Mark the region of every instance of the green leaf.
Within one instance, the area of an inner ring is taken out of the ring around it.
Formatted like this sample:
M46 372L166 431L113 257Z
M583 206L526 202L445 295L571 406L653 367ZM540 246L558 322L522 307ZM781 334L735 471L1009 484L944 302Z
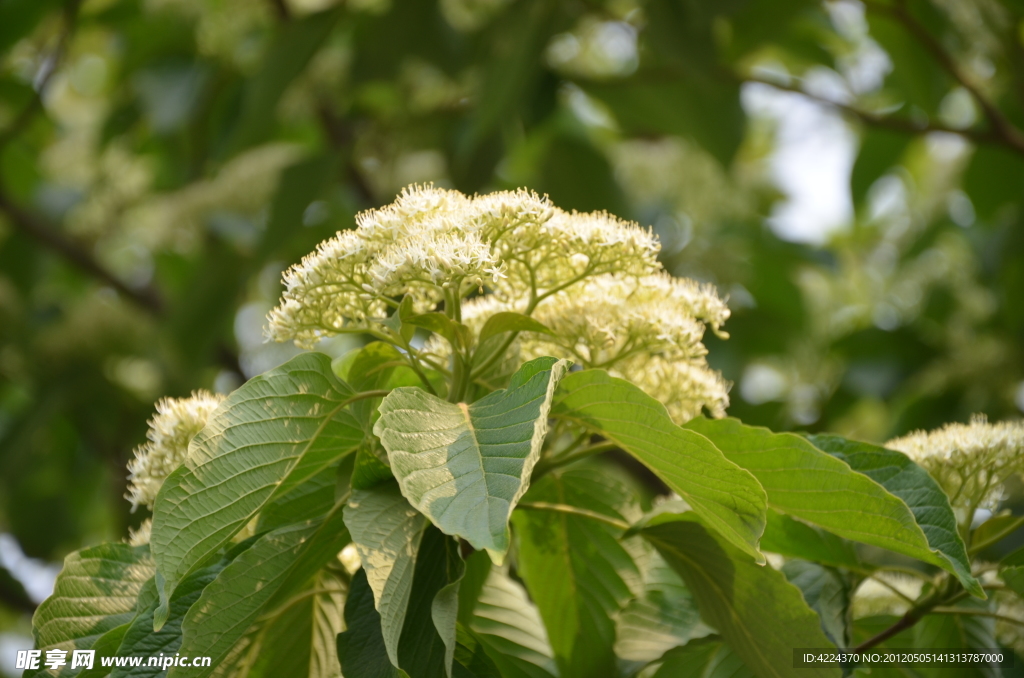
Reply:
M53 594L40 605L33 617L33 631L36 647L44 651L52 649L71 651L77 649L90 649L105 633L132 621L135 616L138 598L144 584L152 578L155 569L146 547L132 547L126 544L108 543L74 552L65 559L64 566L56 580ZM53 672L43 668L36 675L58 675L61 671ZM62 673L70 675L69 668Z
M166 616L166 602L177 583L241 530L265 504L286 494L352 450L363 440L363 431L351 414L344 409L354 391L334 376L327 356L308 352L275 369L253 379L231 394L212 416L204 429L191 441L189 459L166 479L155 503L151 543L162 585L160 590L162 604L156 619L157 628Z
M554 416L575 421L601 434L641 461L678 494L712 527L720 532L732 543L763 563L763 558L757 550L758 541L764 529L766 504L765 492L753 475L727 459L713 443L703 436L677 426L670 418L663 405L629 382L612 377L602 370L588 370L568 375L558 389L552 411Z
M456 643L456 621L458 594L458 583L463 571L455 540L441 533L436 527L428 525L424 532L416 562L412 590L402 630L398 653L400 666L412 678L439 678L451 675L451 665Z
M359 569L353 577L345 604L344 619L347 630L337 636L337 651L343 675L347 678L408 678L408 674L394 666L389 656L382 633L381 617L375 608L375 595L368 584L366 569Z
M400 352L393 345L377 341L355 351L345 379L356 391L388 390L401 386L413 386L421 383ZM366 432L371 434L373 425L378 416L379 398L373 398L358 401L352 405L351 410L358 420L364 424Z
M672 648L686 644L690 639L707 635L710 631L701 621L693 596L677 573L668 565L660 554L655 551L649 555L644 572L644 589L641 595L632 600L621 610L616 619L616 639L614 648L616 656L626 661L637 663L637 669L659 658Z
M717 420L698 418L686 424L688 428L708 436L730 460L751 472L767 491L768 505L773 509L821 527L842 537L882 547L949 568L949 563L934 552L907 505L869 477L852 470L848 464L818 449L805 438L789 433L774 433L765 428L746 426L732 418Z
M193 656L208 656L212 658L211 668L197 671L192 669L171 669L171 675L186 674L191 678L202 678L221 665L256 620L284 595L293 593L306 582L326 563L332 560L350 539L342 519L342 512L339 508L327 515L278 528L259 537L252 546L229 564L203 592L198 604L189 610L182 625L183 641L180 652Z
M518 570L541 614L563 678L610 676L617 675L613 645L615 641L615 623L613 617L634 595L640 584L640 574L629 553L618 540L622 530L586 517L545 510L519 510L512 517L518 537ZM628 489L608 476L583 469L545 476L534 485L527 496L530 501L576 506L621 520L625 517L616 509L627 500Z
M402 323L423 328L440 335L446 339L450 345L456 348L460 348L466 345L469 334L468 327L451 319L443 313L437 312L431 312L418 315L412 315L402 318Z
M205 588L223 569L231 557L230 554L217 564L198 570L182 580L171 598L168 619L158 632L153 630L153 618L159 603L157 596L152 595L152 603L133 620L117 650L117 656L125 657L134 656L156 657L160 655L173 657L178 651L182 641L181 624L186 613L197 601ZM115 667L111 672L111 678L150 678L166 674L167 668L160 665L153 666L143 665L135 667ZM191 673L192 669L176 668L171 671L179 675Z
M580 83L586 92L608 106L624 131L631 135L676 135L691 140L705 149L727 168L743 140L745 117L740 101L740 88L738 83L725 80L695 76L677 78L666 81L638 78L612 83Z
M858 571L871 567L860 561L852 542L783 514L769 509L767 516L766 530L760 544L764 550L790 557L803 559L835 567L843 567Z
M963 614L949 615L932 614L924 617L914 626L914 647L926 651L938 648L959 648L971 650L992 650L998 648L999 644L995 636L995 618ZM998 663L976 663L969 665L918 667L917 672L925 678L1003 678ZM967 611L991 612L990 605L986 602L975 600L965 600L955 607Z
M849 632L847 625L847 611L850 601L850 590L845 580L836 570L813 563L800 560L790 560L785 563L782 570L789 582L799 588L806 602L820 617L822 629L830 641L839 648L848 648Z
M478 339L478 344L482 344L488 340L501 334L511 332L536 332L546 334L551 334L551 330L538 321L526 315L513 312L500 312L489 317L480 332Z
M898 162L906 150L913 137L904 133L880 128L867 128L862 134L861 145L851 173L851 190L854 206L861 206L867 196L868 191L875 182Z
M783 574L767 566L759 566L748 556L705 527L692 512L678 516L666 515L656 517L641 532L683 578L696 599L703 619L719 631L743 662L762 678L798 678L839 677L840 671L835 667L793 668L792 655L793 648L826 648L831 646L821 629L819 618L805 603L800 591L786 580Z
M361 559L380 619L383 641L389 659L394 666L399 666L399 643L412 591L417 557L426 522L425 518L410 506L395 483L388 483L369 490L354 490L344 512L344 519Z
M687 645L669 650L661 659L659 669L653 674L652 678L755 678L755 674L744 664L737 654L717 637L710 637L691 641Z
M457 629L457 644L455 654L455 667L454 674L455 678L504 678L493 660L489 657L485 648L478 638L470 631L460 624Z
M471 629L484 645L505 678L551 678L558 674L553 652L537 607L531 602L522 586L498 568L491 568L479 594L472 618Z
M307 676L311 678L341 678L337 649L337 635L345 630L343 616L346 585L334 568L324 568L312 581L310 587L296 595L302 598L285 602L268 622L262 626L240 667L232 674L233 678L277 678L281 676Z
M545 435L552 393L569 363L551 358L539 358L523 365L505 390L499 390L470 405L446 402L418 388L397 388L384 399L374 431L387 451L391 466L404 495L445 534L464 538L477 549L486 549L495 562L501 562L509 545L508 517L526 490Z
M276 117L273 112L285 91L302 72L331 32L341 15L339 10L329 10L306 16L300 20L285 23L265 52L258 71L247 80L240 114L237 119L230 148L236 151L262 141L272 133Z
M1024 598L1024 567L1019 566L1003 568L1000 572L1000 577L1009 588L1020 597Z
M837 435L820 434L807 437L813 445L849 465L853 470L869 477L907 505L925 536L929 547L936 557L929 561L938 564L955 575L969 592L978 597L985 598L984 591L971 573L970 560L957 528L956 519L946 495L930 475L902 453L866 443L849 440Z

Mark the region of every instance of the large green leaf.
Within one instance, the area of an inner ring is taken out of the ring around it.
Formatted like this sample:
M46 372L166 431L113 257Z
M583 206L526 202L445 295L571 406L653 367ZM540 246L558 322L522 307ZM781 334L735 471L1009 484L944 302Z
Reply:
M394 483L387 483L368 490L354 490L344 512L344 519L361 559L379 616L384 646L391 663L399 667L399 643L411 596L418 552L427 520L412 508Z
M557 675L557 667L544 625L537 607L531 602L522 586L498 568L491 568L479 593L470 624L473 631L485 646L505 678L550 678Z
M622 660L635 663L638 668L660 657L672 648L686 644L690 639L707 635L710 631L701 621L693 595L686 587L679 575L667 564L662 556L655 551L648 556L646 565L643 569L644 588L640 596L632 600L621 610L616 619L615 655Z
M850 591L846 580L836 570L818 564L800 560L790 560L783 565L782 571L790 582L799 588L806 602L820 616L822 629L831 642L840 648L847 648L849 640L849 630L847 624L847 613L850 601Z
M687 645L670 650L661 658L659 667L651 678L754 678L755 674L745 665L736 653L717 636L690 641Z
M548 510L520 510L512 517L518 536L518 570L541 614L563 678L609 677L617 674L613 649L615 638L615 614L637 593L640 586L640 574L630 554L619 541L621 530L591 518ZM624 517L617 508L629 497L626 488L606 475L582 469L547 475L534 484L527 496L530 501L575 506L623 521Z
M199 598L204 589L226 565L228 558L216 564L196 571L184 579L175 590L170 602L170 613L167 621L158 632L153 630L153 618L159 602L155 589L151 592L151 603L145 610L141 610L128 628L116 653L120 657L142 657L173 656L178 652L182 640L181 623L187 611ZM110 674L112 678L151 678L164 675L168 669L160 665L149 666L147 662L140 666L128 667L115 667ZM178 673L189 673L192 669L178 669Z
M40 605L33 617L33 632L37 648L43 650L58 649L63 650L88 649L107 632L131 622L135 616L138 598L144 584L153 577L154 564L149 556L147 547L132 547L126 544L111 543L89 548L70 554L56 580L53 594ZM29 675L73 675L70 664L62 670L51 671L45 668Z
M763 562L757 546L765 524L766 498L764 490L752 475L729 460L705 437L680 427L673 423L663 405L629 382L612 377L602 370L588 370L568 375L559 386L552 411L554 416L577 421L611 440L645 464L674 491L684 498L709 525L720 532L732 543Z
M446 402L418 388L397 388L380 405L381 416L373 428L384 447L404 495L444 533L464 538L477 549L486 549L496 562L501 562L509 545L508 518L526 490L545 435L553 390L567 367L567 361L541 357L523 365L505 390L499 390L470 405Z
M264 623L245 656L232 674L232 678L276 678L280 676L300 676L304 678L341 678L340 666L337 654L337 635L345 630L343 617L345 585L336 568L323 568L311 582L309 587L281 605L271 618Z
M268 610L276 600L299 587L327 562L334 558L350 538L342 520L342 512L339 508L328 515L279 528L263 535L248 549L227 566L203 592L196 605L189 610L182 625L183 641L180 652L193 656L208 656L212 658L211 668L203 670L173 668L170 675L186 675L197 678L208 675L221 664L259 616Z
M1000 645L995 636L995 618L963 614L950 615L927 615L914 626L914 647L926 651L938 648L957 648L981 651L997 650ZM1001 678L1003 674L998 663L980 663L957 665L914 667L917 672L926 678ZM976 600L967 600L956 606L965 612L972 610L984 613L993 611L988 603Z
M766 528L761 543L762 549L793 558L798 558L835 567L845 567L859 572L870 567L860 561L853 543L828 532L772 510L768 510Z
M957 576L967 590L978 597L984 597L983 589L971 573L970 560L957 528L956 519L946 495L930 475L902 453L866 443L854 441L836 435L818 434L807 438L818 448L847 463L852 469L869 477L907 505L924 534L931 549L939 559L937 563Z
M793 648L827 648L831 646L821 629L818 615L807 606L799 589L788 582L783 574L767 566L759 566L748 556L705 527L693 512L680 515L664 514L654 518L641 532L679 573L696 599L703 619L719 631L743 662L762 678L810 678L839 677L838 667L793 668Z
M424 532L416 562L412 591L402 629L399 650L399 666L409 674L410 678L439 678L452 675L452 663L456 646L456 623L458 599L458 585L464 570L456 541L429 524Z
M344 619L347 630L337 636L337 652L343 675L347 678L408 678L408 674L395 667L389 656L382 633L381 617L375 608L375 596L369 584L366 569L360 569L353 577L345 605Z
M849 465L817 448L804 438L790 433L774 433L765 428L747 426L732 418L717 420L698 418L687 423L686 427L709 437L729 459L752 473L766 490L769 507L826 529L839 536L885 548L949 568L948 562L933 552L924 533L906 504L872 479L851 469Z
M230 395L191 442L189 458L165 482L155 503L151 543L157 565L162 604L155 621L158 627L166 617L166 601L181 578L201 564L248 523L257 512L270 501L285 494L355 448L363 439L363 430L344 406L354 394L351 388L333 375L328 356L308 352L250 381Z

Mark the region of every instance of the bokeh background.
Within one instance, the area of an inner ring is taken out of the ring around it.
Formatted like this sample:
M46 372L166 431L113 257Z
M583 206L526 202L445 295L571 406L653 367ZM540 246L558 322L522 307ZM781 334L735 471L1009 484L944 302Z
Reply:
M82 545L121 538L145 517L123 501L127 460L143 438L155 399L201 388L224 391L292 356L296 348L262 343L263 316L280 295L280 272L367 208L387 203L409 182L429 182L470 192L525 186L548 194L560 207L613 212L652 227L662 238L664 264L675 273L715 283L731 303L730 340L708 339L711 363L733 381L731 415L772 428L834 431L872 441L985 413L994 420L1021 416L1024 403L1024 0L0 0L0 673L13 670L13 649L30 647L30 613L48 591L63 556ZM351 344L337 340L321 348L337 355Z

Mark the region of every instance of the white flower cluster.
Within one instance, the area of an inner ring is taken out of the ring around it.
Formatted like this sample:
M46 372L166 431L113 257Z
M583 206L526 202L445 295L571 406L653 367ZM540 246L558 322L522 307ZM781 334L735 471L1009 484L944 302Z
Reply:
M1024 421L1012 421L990 424L984 416L975 415L969 424L949 424L941 429L929 432L920 431L889 441L885 446L905 453L930 473L950 497L954 508L979 508L994 509L1003 497L1003 483L1012 476L1024 474Z
M413 186L405 189L392 205L359 214L356 230L340 232L285 273L283 301L269 316L268 338L278 341L292 340L301 346L312 347L321 337L369 327L373 322L383 320L400 297L409 296L417 313L434 309L446 294L461 298L475 289L488 288L504 300L533 297L593 276L614 272L637 276L657 271L658 241L651 232L603 213L567 213L553 206L547 198L525 190L468 197L459 192L426 186Z
M629 380L666 405L673 420L682 423L700 414L704 407L714 417L724 416L728 403L728 386L719 373L709 368L702 339L706 324L723 337L720 327L731 313L713 287L661 272L637 278L615 275L598 276L557 293L539 303L531 316L552 330L552 335L533 333L521 335L518 344L519 355L524 361L546 355L569 358L585 368L605 368L612 374ZM478 332L489 316L502 311L523 312L529 300L523 298L513 301L502 300L496 294L469 300L463 308L463 322ZM440 340L432 340L427 349L444 359L446 348Z
M128 465L130 483L126 497L131 503L133 512L140 504L151 508L166 477L187 459L189 442L205 425L209 417L225 398L221 395L217 395L204 391L195 391L190 398L164 398L156 404L156 413L149 423L148 441L135 450L135 457Z

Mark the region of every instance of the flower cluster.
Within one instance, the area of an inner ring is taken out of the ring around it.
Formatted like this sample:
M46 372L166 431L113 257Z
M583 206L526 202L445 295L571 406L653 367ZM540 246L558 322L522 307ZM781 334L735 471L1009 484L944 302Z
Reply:
M195 391L190 398L164 398L156 404L156 413L149 423L148 441L135 450L135 457L128 465L130 483L126 497L131 503L133 512L140 504L151 508L166 477L186 460L190 441L205 425L210 416L225 398L205 391Z
M1003 497L1002 484L1012 476L1024 474L1024 421L1015 421L990 424L985 417L976 415L969 424L951 424L931 432L920 431L888 442L887 447L904 452L933 476L950 498L954 508L963 509L979 508L994 509Z
M487 288L503 299L535 298L590 277L610 273L637 276L657 271L658 241L651 232L603 213L567 213L553 206L547 198L525 190L468 197L457 191L418 186L408 187L391 205L359 214L355 230L340 232L285 273L283 301L269 316L268 338L279 341L290 340L309 348L324 336L365 329L384 318L400 297L410 297L417 312L432 310L447 297L461 299L474 290Z
M700 414L704 407L715 417L724 416L728 401L728 386L719 373L708 368L702 339L706 324L723 337L720 327L729 318L729 309L713 287L660 272L638 278L618 275L598 276L554 294L538 304L531 316L551 330L551 334L532 333L521 336L517 344L520 357L527 360L546 355L569 358L586 368L605 368L612 374L629 380L666 405L673 420L682 423ZM527 298L506 301L495 294L469 300L463 308L463 322L478 332L489 316L502 311L524 312L529 302ZM428 343L428 350L445 358L445 346L439 339Z

